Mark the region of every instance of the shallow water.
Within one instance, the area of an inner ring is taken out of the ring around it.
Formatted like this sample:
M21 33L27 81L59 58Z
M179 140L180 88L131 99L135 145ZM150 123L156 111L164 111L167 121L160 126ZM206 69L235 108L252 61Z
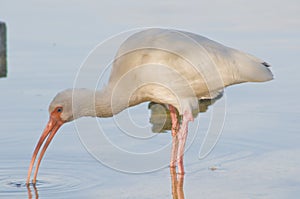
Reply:
M232 29L230 16L234 17L234 12L221 11L226 17L219 21L203 9L212 7L208 2L202 9L206 15L206 21L196 27L197 18L192 18L185 13L178 14L176 5L172 10L168 3L160 5L160 9L165 8L171 9L169 14L157 11L154 3L149 3L150 9L156 9L156 18L162 18L157 22L145 13L139 17L138 11L144 6L127 4L121 5L130 11L118 10L108 2L94 6L79 1L71 5L67 3L49 2L40 3L33 1L18 3L18 8L15 1L2 1L0 9L0 16L8 25L8 78L0 78L0 121L1 125L0 142L0 198L172 198L174 182L168 166L171 137L170 132L162 133L151 133L150 112L146 103L130 109L128 113L140 129L129 136L122 134L114 119L96 119L103 127L109 140L126 151L145 153L157 151L156 156L141 160L135 157L130 161L126 160L130 157L111 152L100 140L101 147L96 159L86 150L80 139L84 142L94 141L90 123L95 121L89 118L78 121L86 131L78 134L74 123L67 124L61 128L48 149L41 165L36 187L32 186L28 189L25 183L31 154L48 118L48 105L54 95L60 90L71 87L79 67L90 50L99 42L120 31L138 26L171 26L209 35L214 39L263 57L272 64L272 70L275 75L274 81L260 84L245 84L231 87L226 90L223 97L212 106L216 107L222 103L226 103L226 115L221 137L212 151L203 159L199 159L200 148L210 123L214 109L210 106L206 113L201 113L189 128L198 130L189 135L188 148L185 157L186 174L184 178L181 194L188 198L296 198L300 195L299 120L300 119L298 58L300 50L299 31L299 22L291 20L299 18L299 5L288 7L284 10L268 10L270 15L251 21L253 10L244 10L245 14L238 17L236 29ZM279 12L282 19L290 23L272 23ZM179 26L170 16L180 16L180 20L187 24ZM178 1L177 6L184 6L197 16L193 5L181 5ZM120 14L120 20L112 19L113 13L107 11L112 10ZM289 26L278 30L279 25ZM244 20L248 23L249 27L245 27ZM140 174L133 174L138 169Z

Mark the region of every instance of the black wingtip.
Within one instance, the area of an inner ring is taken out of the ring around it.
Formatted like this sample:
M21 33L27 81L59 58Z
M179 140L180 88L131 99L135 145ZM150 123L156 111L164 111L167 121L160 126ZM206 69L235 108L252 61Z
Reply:
M261 64L267 67L271 67L271 65L266 62L264 62Z

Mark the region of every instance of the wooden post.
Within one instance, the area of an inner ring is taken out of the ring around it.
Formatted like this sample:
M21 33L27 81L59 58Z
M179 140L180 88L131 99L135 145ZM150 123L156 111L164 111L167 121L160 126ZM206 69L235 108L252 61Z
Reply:
M6 50L6 26L4 22L0 22L0 77L6 77L7 73L7 62L6 55L7 57Z

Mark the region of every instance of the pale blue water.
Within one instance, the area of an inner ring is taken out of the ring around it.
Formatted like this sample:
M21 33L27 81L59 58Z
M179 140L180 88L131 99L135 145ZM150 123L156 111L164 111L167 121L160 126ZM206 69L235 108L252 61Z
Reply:
M210 2L196 5L170 2L162 3L155 2L141 3L123 3L117 7L111 2L91 3L81 2L65 3L58 1L36 2L1 1L0 6L0 19L7 23L8 31L8 78L0 78L0 147L0 198L36 198L34 188L28 191L25 184L30 159L36 143L48 119L48 104L58 91L72 86L78 68L93 47L108 37L121 31L140 26L170 26L203 34L225 44L242 49L265 59L271 64L275 77L274 81L261 84L246 84L230 87L225 91L226 116L223 130L219 141L210 154L204 159L198 159L200 146L210 122L212 108L207 112L199 115L194 123L199 125L199 130L190 137L190 146L185 157L186 173L184 181L184 198L297 198L300 194L300 166L299 123L300 115L299 96L299 75L298 58L300 50L299 29L299 2L291 1L270 8L267 2L253 1L248 6L239 3L234 6L219 4L222 9ZM126 156L120 156L115 160L109 159L110 151L106 148L101 149L106 163L119 166L118 161L126 163L118 168L112 169L100 163L87 152L79 139L73 122L62 127L47 151L40 168L36 190L40 198L172 198L171 177L169 169L166 165L169 159L168 147L154 161L160 162L158 171L139 174L133 174L116 171L116 169L126 170L137 165L143 165L143 162L126 162ZM144 128L140 136L149 137L148 142L128 140L120 140L121 135L113 119L100 119L111 140L130 151L147 152L163 148L171 142L170 134L152 134L149 122L150 112L146 103L129 110L134 122ZM93 119L84 119L79 122L88 123ZM88 136L90 126L86 126Z

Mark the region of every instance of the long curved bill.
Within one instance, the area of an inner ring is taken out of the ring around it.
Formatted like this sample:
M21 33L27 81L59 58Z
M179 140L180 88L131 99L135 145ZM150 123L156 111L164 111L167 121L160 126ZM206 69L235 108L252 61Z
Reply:
M46 127L43 132L39 140L33 153L32 157L28 171L27 179L26 184L29 185L30 183L30 179L32 170L37 156L42 145L43 145L43 147L40 153L33 177L32 184L36 184L36 179L39 167L42 159L44 155L46 150L56 133L63 123L63 122L52 115L50 115L50 117ZM44 142L44 146L43 144Z

